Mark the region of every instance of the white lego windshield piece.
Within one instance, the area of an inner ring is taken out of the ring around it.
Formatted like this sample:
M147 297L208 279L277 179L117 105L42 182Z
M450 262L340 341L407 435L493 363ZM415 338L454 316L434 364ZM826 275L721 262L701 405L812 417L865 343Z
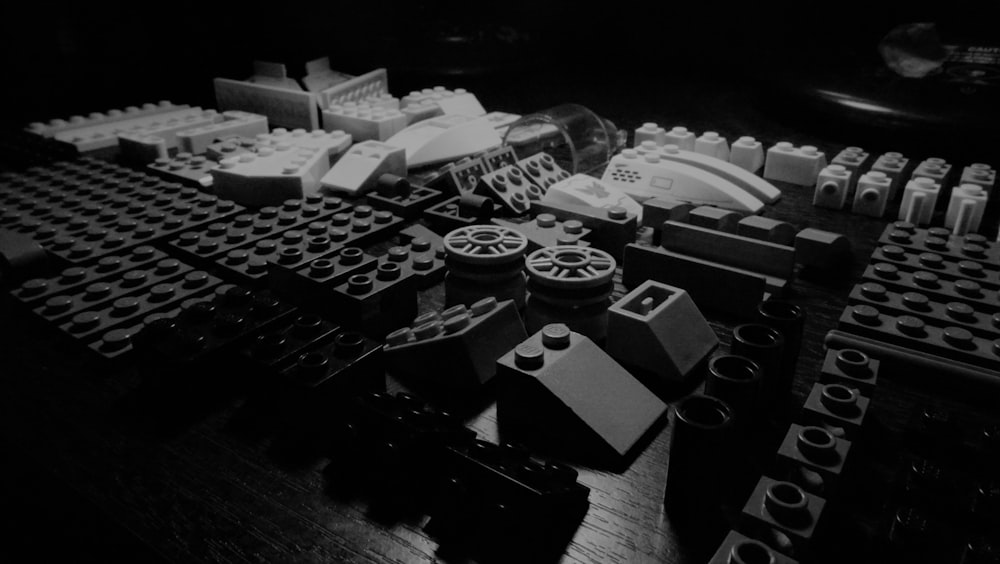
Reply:
M775 203L781 196L781 191L766 180L736 165L718 158L695 152L680 149L676 146L670 144L658 147L647 142L635 149L641 156L654 151L660 158L690 165L721 177L744 190L754 197L766 203Z
M641 222L642 206L621 189L585 174L577 174L551 185L542 199L542 202L571 204L602 208L622 207L631 215L636 215Z
M764 206L763 202L726 179L688 164L664 159L656 154L640 155L636 150L628 149L612 158L601 180L635 198L641 200L657 197L664 197L687 202L724 208L751 214L759 213Z
M403 148L406 153L407 165L412 168L451 161L499 146L502 141L498 133L485 117L474 117L459 115L453 115L434 118L414 123L387 140L387 144Z

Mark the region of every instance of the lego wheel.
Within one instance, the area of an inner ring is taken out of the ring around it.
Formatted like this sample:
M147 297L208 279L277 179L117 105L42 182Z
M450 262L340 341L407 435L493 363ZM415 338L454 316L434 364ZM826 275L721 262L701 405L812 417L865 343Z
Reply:
M521 233L504 227L483 225L474 225L453 230L444 237L444 246L450 258L463 263L472 264L498 264L517 259L523 255L527 247L527 238Z
M526 266L531 280L540 285L558 288L588 288L603 285L611 282L616 268L616 262L612 256L605 252L594 248L571 245L560 245L536 250L527 257Z

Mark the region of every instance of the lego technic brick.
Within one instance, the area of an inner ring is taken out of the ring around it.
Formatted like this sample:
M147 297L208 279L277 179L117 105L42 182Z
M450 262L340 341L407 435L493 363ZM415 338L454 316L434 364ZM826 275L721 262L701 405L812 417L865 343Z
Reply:
M144 124L140 127L136 127L125 132L150 137L155 137L163 140L168 149L173 149L179 146L178 134L184 131L213 125L223 121L223 116L214 110L205 110L201 112L183 116L174 117Z
M832 271L850 262L851 258L851 245L849 239L842 234L811 228L806 228L798 232L794 237L795 261L802 266L823 271Z
M397 246L389 248L385 256L389 261L399 264L405 274L409 274L415 279L417 288L422 291L442 282L447 272L446 260L446 252L442 244L433 248L429 241L417 239L407 246Z
M870 399L861 395L857 390L842 384L830 384L816 383L811 390L803 406L800 419L808 423L822 426L838 437L856 440L861 436L867 413L870 403Z
M656 197L665 197L701 205L711 205L752 214L758 213L763 209L764 203L729 180L687 163L663 158L657 151L641 155L636 149L626 149L612 158L601 179L605 183L634 198L641 199Z
M903 181L909 160L900 153L896 152L888 152L879 156L872 165L870 170L884 173L891 180L889 200L894 200Z
M737 223L736 233L741 236L786 246L794 246L796 229L792 224L759 215L752 215L741 218Z
M761 542L746 536L736 531L730 531L708 563L709 564L729 564L757 562L771 564L797 564L795 560L784 555Z
M706 131L695 140L695 144L694 153L706 156L728 162L730 151L729 145L727 140L716 132L712 131Z
M975 163L965 167L959 180L959 185L970 184L976 185L982 187L988 196L992 193L992 190L996 180L996 171L990 165L982 163Z
M616 261L621 262L626 245L635 241L638 220L637 216L620 207L612 207L607 209L543 201L532 203L532 211L539 213L548 213L553 215L560 221L578 220L586 228L591 230L588 240L594 247L605 251L612 255Z
M375 269L379 259L364 253L359 247L345 247L333 255L316 259L295 270L286 269L278 262L268 264L269 273L268 278L271 288L286 300L302 306L321 302L328 299L332 288L341 284L353 275L369 273Z
M426 88L419 91L412 91L400 100L401 106L419 105L429 102L437 105L441 108L443 115L485 116L487 113L474 94L463 88L451 90L440 85L433 88Z
M357 328L369 335L383 337L390 332L411 322L417 315L417 296L416 279L410 271L406 271L398 264L386 258L381 258L373 273L351 275L346 282L333 287L325 302L316 306L347 327Z
M560 167L550 155L541 152L517 161L516 165L524 174L527 179L545 192L553 185L569 178L571 174ZM496 160L492 160L487 156L483 157L492 170L497 170L501 168ZM507 154L513 155L513 149L509 147L503 148L511 151ZM499 153L502 149L498 149L492 153Z
M438 229L444 232L475 224L488 223L494 212L495 206L494 201L488 197L467 193L462 195L449 198L424 210L424 217Z
M299 312L284 318L283 321L257 335L254 339L248 340L238 353L242 359L248 373L253 376L271 379L278 377L281 371L292 364L304 353L312 349L317 348L334 339L341 330L337 325L313 313Z
M240 111L231 110L222 113L222 121L210 124L203 125L178 132L176 136L179 151L199 155L207 152L209 146L221 137L234 136L252 138L260 134L269 133L267 116Z
M773 530L781 531L785 538L779 549L783 553L803 561L809 561L812 557L816 532L826 505L826 500L803 490L793 483L775 480L767 476L762 476L741 512L741 530L751 536L763 538L774 538Z
M627 368L638 368L640 380L655 393L666 382L682 381L694 374L719 344L718 338L686 291L648 279L608 308L607 352Z
M925 225L930 224L942 186L929 177L917 177L906 183L899 209L898 219L916 225Z
M223 111L236 110L267 116L270 126L278 127L316 129L319 125L319 116L316 95L308 92L295 91L273 86L223 78L215 78L213 82L217 108Z
M991 314L1000 311L1000 298L997 291L984 288L977 282L968 279L952 280L942 278L933 272L925 271L906 272L901 270L895 265L882 262L874 262L867 267L862 276L862 281L873 281L902 293L912 291L920 292L939 302L946 303L954 302L967 304L977 311Z
M767 276L788 280L794 276L795 252L793 247L779 245L728 233L677 222L668 221L663 224L662 246L668 250L754 272L758 272Z
M760 177L728 162L728 152L724 158L694 151L683 150L671 145L657 147L651 144L644 144L635 149L642 157L652 153L660 158L690 165L716 175L732 183L758 199L766 203L775 203L781 196L781 192L774 186ZM700 137L696 144L701 141Z
M880 262L892 264L902 271L913 272L925 270L934 273L942 279L954 281L964 279L972 280L978 283L984 288L992 290L1000 289L1000 270L987 269L984 263L970 260L964 260L943 256L937 253L909 250L896 245L882 245L875 248L870 261L875 264Z
M533 183L528 181L524 172L514 165L509 165L490 172L480 178L475 193L492 198L503 210L512 215L523 215L529 210L532 202L540 200L546 192Z
M330 106L322 111L322 118L323 128L328 131L341 130L351 135L355 142L372 141L385 141L403 129L408 125L408 117L399 110L366 103L347 102L342 105L336 104Z
M79 342L89 342L110 330L125 326L134 325L135 320L144 318L148 314L170 309L184 300L209 292L222 283L222 281L202 271L191 271L184 275L182 280L169 283L161 283L150 288L148 293L137 296L128 296L117 299L110 306L99 309L83 311L73 316L70 321L59 326L62 331Z
M332 104L343 104L347 102L357 102L373 96L379 96L388 93L388 81L386 69L382 68L376 69L337 84L318 93L318 102L321 107L328 107Z
M479 440L462 442L449 448L434 491L437 502L429 511L430 520L423 529L444 546L482 562L508 562L525 558L524 554L531 554L530 560L542 562L555 560L568 543L588 510L590 489L577 481L577 472L568 466L554 462L545 462L531 457L526 450L506 444L498 446Z
M166 258L159 261L151 268L136 269L123 272L119 278L101 282L94 282L84 287L82 291L74 293L58 294L47 298L44 303L33 309L36 316L50 323L59 323L82 311L101 308L121 297L132 296L142 293L152 286L179 278L194 269L175 259Z
M915 180L919 178L928 178L945 190L950 187L950 175L952 166L943 159L932 157L918 163L911 174L911 180Z
M321 129L308 130L300 128L290 130L282 128L275 128L269 134L256 136L256 143L258 147L271 147L276 149L281 147L288 146L312 150L317 150L326 154L329 166L333 166L350 147L354 141L350 135L342 131L338 130L327 132Z
M195 156L186 152L180 152L172 157L162 157L147 165L148 170L169 181L178 182L185 185L206 188L210 187L213 183L212 170L216 169L219 165L205 157Z
M319 192L322 177L330 170L326 153L320 149L297 147L280 144L274 147L259 147L256 153L247 153L220 161L218 167L211 170L214 192L218 195L245 205L257 207L277 204L291 198L299 198Z
M813 146L804 146L797 148L788 142L780 142L767 150L763 174L765 179L785 182L802 186L813 186L821 170L827 166L825 154Z
M851 185L852 172L842 165L838 164L832 164L821 169L817 178L813 200L814 206L837 210L843 209L850 191Z
M420 216L425 210L443 199L443 195L440 191L423 186L416 186L406 194L384 195L372 191L367 194L368 202L374 207L392 212L395 215L407 219L414 219Z
M1000 347L995 346L993 340L977 337L967 329L953 325L931 325L916 317L908 315L895 316L868 304L861 304L847 307L839 319L838 329L865 337L880 340L903 347L918 349L923 352L994 370L1000 369Z
M627 212L641 218L642 209L640 204L621 189L590 176L582 174L577 174L551 185L545 193L542 201L550 203L559 203L605 209L616 207L624 208Z
M918 318L928 323L940 326L954 326L963 328L985 339L1000 339L1000 314L994 314L978 312L969 304L958 302L939 302L932 299L926 294L915 291L901 293L888 289L880 283L868 281L854 287L848 297L848 304L868 304L876 307L881 311L900 316L907 315Z
M527 238L529 252L545 247L560 245L571 245L588 246L589 242L582 240L589 235L591 230L583 227L582 223L577 220L570 220L566 222L559 222L553 214L544 213L538 215L530 221L519 223L502 219L493 219L491 223L520 232Z
M160 137L138 133L123 133L118 136L118 146L122 160L129 163L140 165L148 164L168 156L168 149L166 141Z
M730 151L729 162L751 173L756 173L764 164L764 151L761 142L750 136L742 136L733 143Z
M823 497L832 502L837 499L838 488L842 482L845 466L851 450L852 443L844 438L838 437L822 427L797 425L792 423L776 453L776 466L779 477L796 484L806 491Z
M950 229L938 227L924 229L905 222L894 222L886 227L878 241L879 245L893 245L917 252L929 252L957 260L966 260L980 262L987 269L1000 269L1000 246L977 233L960 236L955 236Z
M871 171L861 175L857 181L857 186L851 212L876 218L880 218L884 215L888 200L891 187L891 180L881 172Z
M763 299L769 281L765 276L652 247L630 244L625 247L622 281L627 288L635 288L648 279L687 290L696 303L707 309L725 312L744 317L752 317L756 311L755 305Z
M353 195L359 195L374 189L380 177L384 174L391 174L405 177L407 164L404 149L378 141L365 141L353 145L333 167L320 179L320 183L325 190L346 192Z
M30 306L41 303L50 297L65 293L74 293L92 283L109 280L127 271L153 264L166 258L166 254L150 246L140 246L121 256L110 256L100 259L96 264L86 267L76 266L64 269L59 276L45 279L37 278L26 281L11 292L12 297L23 304Z
M428 389L443 397L450 392L461 396L463 392L478 390L490 382L497 373L496 360L528 338L514 302L510 300L498 301L490 296L468 306L458 305L439 312L429 312L416 318L411 326L398 329L388 334L384 351L387 367L391 374L411 379L414 385ZM449 359L445 365L438 361L443 358Z
M666 414L667 406L633 376L588 338L572 331L561 323L546 326L497 360L498 396L498 417L501 427L509 429L522 440L535 442L552 447L558 445L577 457L618 464L629 457L640 441Z
M965 235L966 233L979 231L980 226L988 201L989 193L980 186L972 184L963 184L954 188L951 192L945 218L945 227L953 229L956 235Z
M834 383L841 384L856 390L862 395L870 399L874 396L877 386L881 361L857 349L845 348L841 349L828 349L820 371L820 382L825 384Z
M411 169L455 160L500 146L502 141L496 131L485 118L457 115L432 118L412 124L387 140L387 144L405 149L407 167Z

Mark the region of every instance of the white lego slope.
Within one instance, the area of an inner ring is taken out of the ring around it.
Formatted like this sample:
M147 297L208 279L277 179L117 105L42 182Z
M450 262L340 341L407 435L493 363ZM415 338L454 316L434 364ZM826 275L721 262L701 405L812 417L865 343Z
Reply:
M498 133L485 117L475 117L459 115L451 115L434 118L414 123L387 140L387 144L404 149L408 166L412 168L451 161L499 146L502 141Z
M667 145L660 147L644 143L635 149L641 156L655 151L660 158L690 165L716 175L736 185L754 197L768 204L774 204L781 196L781 191L764 179L736 165L718 158L695 152L683 150L674 145Z

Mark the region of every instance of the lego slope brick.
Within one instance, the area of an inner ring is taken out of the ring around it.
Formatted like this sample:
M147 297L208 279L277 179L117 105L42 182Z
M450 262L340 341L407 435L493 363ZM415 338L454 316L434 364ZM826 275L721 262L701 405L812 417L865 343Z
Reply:
M606 351L626 367L640 368L640 378L646 386L655 391L665 383L681 381L695 373L719 343L718 338L685 290L648 280L608 308L608 330Z
M377 182L383 174L392 174L406 177L407 162L404 149L378 141L363 141L352 146L334 166L319 179L323 189L360 195L375 188Z
M695 151L682 150L673 145L658 147L652 145L644 144L635 150L642 156L652 153L663 159L691 165L716 175L734 184L761 201L768 203L775 203L781 196L780 190L762 178L728 162L723 158L709 155Z
M280 145L274 148L262 146L256 154L250 153L225 159L212 172L214 189L217 195L250 206L265 206L278 204L288 199L299 198L319 191L321 178L327 173L329 165L327 155L319 149Z
M168 148L165 140L159 137L136 133L124 133L118 135L118 142L121 158L127 162L141 165L150 163L168 156Z
M452 115L433 118L412 124L387 140L387 144L405 149L407 167L415 168L454 160L500 146L502 141L496 131L486 119L459 115Z
M812 146L803 146L797 149L790 142L779 142L768 150L763 175L764 179L781 181L802 186L813 186L820 172L827 164L825 154Z
M587 175L577 174L550 185L541 201L545 203L564 204L604 209L617 208L624 208L630 215L634 213L641 221L642 209L640 204L619 187Z
M528 338L513 300L498 301L490 296L468 306L458 305L439 312L430 312L415 319L412 327L401 328L387 335L384 352L388 369L392 374L414 378L414 382L440 392L475 390L491 381L498 370L496 360ZM441 364L441 359L449 359Z
M316 129L319 125L319 114L315 95L308 92L294 91L272 86L222 78L217 78L213 80L217 107L223 111L238 110L267 116L269 123L273 126L278 127Z
M584 457L617 464L634 454L642 439L667 412L667 405L590 340L560 324L547 326L496 361L499 384L498 416L502 429L510 429L525 440L536 439L551 446L559 445Z
M662 245L668 250L746 270L757 272L777 278L790 279L794 273L794 248L713 230L671 221L666 221L663 226Z
M453 91L440 86L432 88L426 88L420 91L413 91L401 99L401 106L406 107L412 105L420 105L429 102L440 107L443 115L452 115L456 114L470 116L485 116L487 113L474 94L462 88L458 88Z

